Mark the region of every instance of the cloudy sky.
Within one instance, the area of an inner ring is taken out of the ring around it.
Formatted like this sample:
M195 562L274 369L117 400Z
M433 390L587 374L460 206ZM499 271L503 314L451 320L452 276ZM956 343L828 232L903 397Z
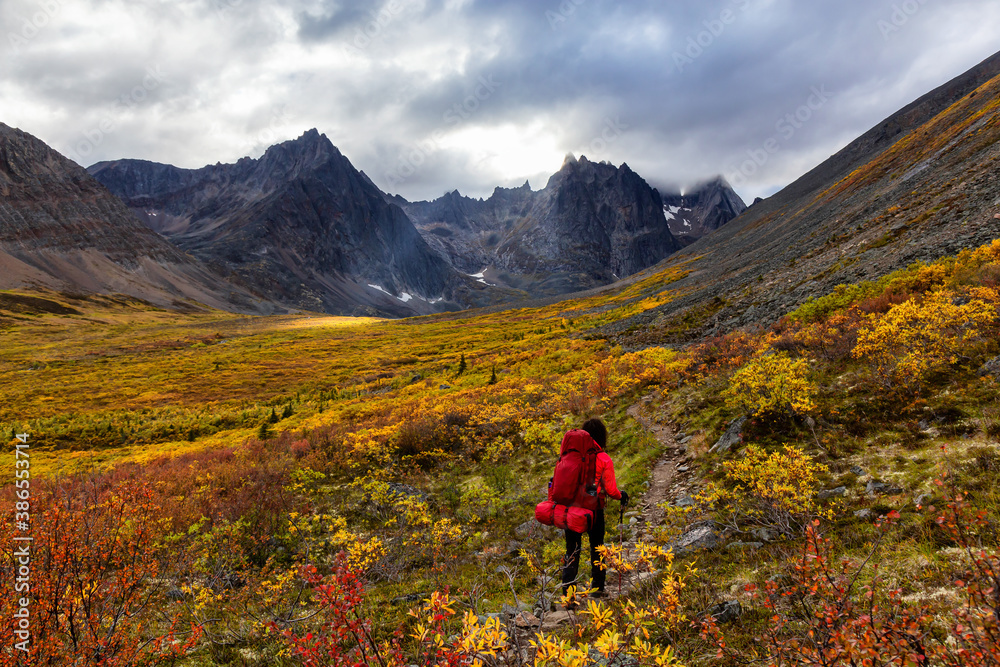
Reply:
M134 157L192 167L260 155L267 146L318 128L383 189L412 199L433 198L452 188L473 196L487 196L496 185L541 187L569 153L629 165L653 184L682 186L722 173L746 200L775 192L897 109L994 53L1000 6L995 0L523 0L379 0L371 3L333 0L1 0L0 121L24 129L85 166L101 160Z

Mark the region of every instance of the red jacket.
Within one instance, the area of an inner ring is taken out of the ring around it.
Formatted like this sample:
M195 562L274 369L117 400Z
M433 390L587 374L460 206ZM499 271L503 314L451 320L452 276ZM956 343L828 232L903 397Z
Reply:
M606 452L602 451L597 454L595 462L595 468L597 482L599 505L602 509L606 504L606 496L619 500L621 499L621 492L617 487L613 461Z

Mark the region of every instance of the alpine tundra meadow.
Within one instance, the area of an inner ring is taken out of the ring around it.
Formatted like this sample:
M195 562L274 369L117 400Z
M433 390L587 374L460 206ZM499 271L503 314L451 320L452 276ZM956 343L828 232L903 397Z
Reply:
M12 0L0 6L5 49L0 88L0 508L3 524L0 666L523 666L1000 667L1000 54L992 55L1000 10L989 2L845 2L804 7L780 0L490 2Z

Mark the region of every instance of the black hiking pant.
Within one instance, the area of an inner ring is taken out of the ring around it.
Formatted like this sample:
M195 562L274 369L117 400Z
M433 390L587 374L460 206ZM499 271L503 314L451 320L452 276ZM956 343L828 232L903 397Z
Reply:
M605 587L606 571L597 565L599 558L597 547L604 545L605 529L605 519L604 508L598 508L594 513L594 520L589 534L592 583L591 587L603 592ZM563 562L562 585L564 593L570 585L574 585L578 573L583 534L568 530L565 531L566 547L566 555ZM577 583L577 590L581 592L585 588Z

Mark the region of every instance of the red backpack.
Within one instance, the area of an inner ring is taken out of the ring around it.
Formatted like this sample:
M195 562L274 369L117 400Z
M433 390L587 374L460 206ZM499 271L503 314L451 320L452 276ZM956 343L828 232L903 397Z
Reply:
M564 435L561 445L559 458L550 484L549 499L566 506L579 507L593 511L598 507L596 471L596 457L602 450L599 444L585 430L571 430Z
M598 506L596 475L596 457L603 450L585 430L572 430L565 434L561 444L560 457L549 485L548 500L538 504L535 511L535 517L540 523L580 533L588 532L593 524L593 514Z

